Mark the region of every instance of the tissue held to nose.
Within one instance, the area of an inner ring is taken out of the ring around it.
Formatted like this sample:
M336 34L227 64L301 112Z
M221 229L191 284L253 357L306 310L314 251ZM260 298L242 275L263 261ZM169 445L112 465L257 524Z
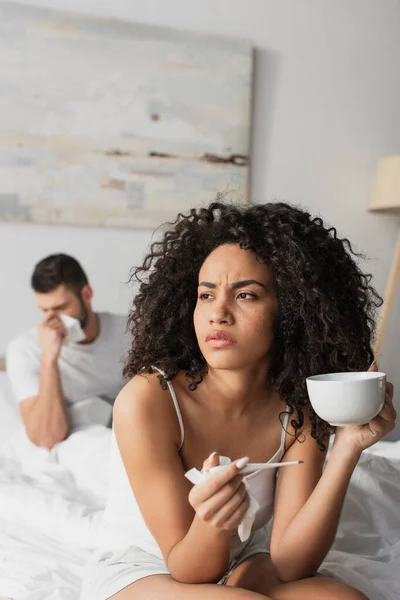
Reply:
M64 314L60 314L59 318L65 328L67 333L63 342L68 344L72 343L78 343L84 340L86 336L84 332L78 319L72 317Z

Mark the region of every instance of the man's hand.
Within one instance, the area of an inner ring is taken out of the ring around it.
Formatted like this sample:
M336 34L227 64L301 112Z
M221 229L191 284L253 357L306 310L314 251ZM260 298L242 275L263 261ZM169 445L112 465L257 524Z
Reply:
M67 332L59 317L55 315L49 315L39 324L38 333L39 341L42 351L44 360L54 361L57 360L61 351L62 344L67 334Z

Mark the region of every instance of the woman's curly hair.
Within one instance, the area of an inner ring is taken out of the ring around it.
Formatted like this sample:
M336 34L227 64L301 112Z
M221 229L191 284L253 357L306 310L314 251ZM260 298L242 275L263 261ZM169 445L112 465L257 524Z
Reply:
M153 365L161 368L169 380L184 370L191 391L201 383L208 367L198 345L193 324L193 314L197 299L198 275L203 262L214 249L223 244L238 244L241 248L251 250L271 271L276 283L278 310L268 383L287 404L292 415L292 426L297 436L304 423L304 408L309 412L312 434L322 449L333 428L317 416L309 403L305 381L308 376L322 373L367 370L373 360L371 345L376 309L383 301L370 285L371 275L362 273L353 258L354 252L349 241L338 237L336 228L326 228L321 218L311 218L309 213L285 203L240 206L217 201L205 208L192 209L188 215L179 214L175 222L170 224L161 241L154 242L142 266L133 269L131 279L141 283L127 322L132 335L132 344L123 373L130 378L144 370L153 373ZM161 384L165 387L165 379L161 377Z

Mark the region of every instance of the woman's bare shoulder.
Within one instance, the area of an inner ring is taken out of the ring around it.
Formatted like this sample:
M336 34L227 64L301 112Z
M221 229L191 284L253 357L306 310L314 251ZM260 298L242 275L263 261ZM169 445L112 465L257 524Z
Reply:
M173 435L179 442L180 438L179 425L170 392L168 387L162 388L160 381L160 377L158 373L149 374L144 372L132 378L119 393L115 401L113 411L114 427L118 437L118 432L128 429L131 431L141 429L150 430L154 433L162 430L163 434Z
M114 410L121 411L128 411L132 410L133 406L144 402L147 403L153 399L161 397L165 391L160 384L158 372L152 374L144 372L143 373L135 375L121 390L116 399L114 405Z

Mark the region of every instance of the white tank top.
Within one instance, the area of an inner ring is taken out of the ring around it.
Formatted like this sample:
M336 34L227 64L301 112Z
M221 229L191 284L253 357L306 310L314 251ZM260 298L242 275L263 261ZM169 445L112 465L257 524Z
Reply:
M156 541L152 535L145 522L135 498L120 454L113 429L111 435L111 450L109 470L110 476L110 482L108 498L98 535L97 545L99 551L119 551L134 546L162 559L162 554ZM259 529L269 522L273 513L276 473L276 468L255 472L245 477L260 506L253 525L253 530ZM286 413L283 424L280 447L268 462L280 462L285 452L285 436L289 414ZM184 427L181 413L174 389L171 382L167 381L168 386L173 400L180 427L181 437L180 450L184 441Z

